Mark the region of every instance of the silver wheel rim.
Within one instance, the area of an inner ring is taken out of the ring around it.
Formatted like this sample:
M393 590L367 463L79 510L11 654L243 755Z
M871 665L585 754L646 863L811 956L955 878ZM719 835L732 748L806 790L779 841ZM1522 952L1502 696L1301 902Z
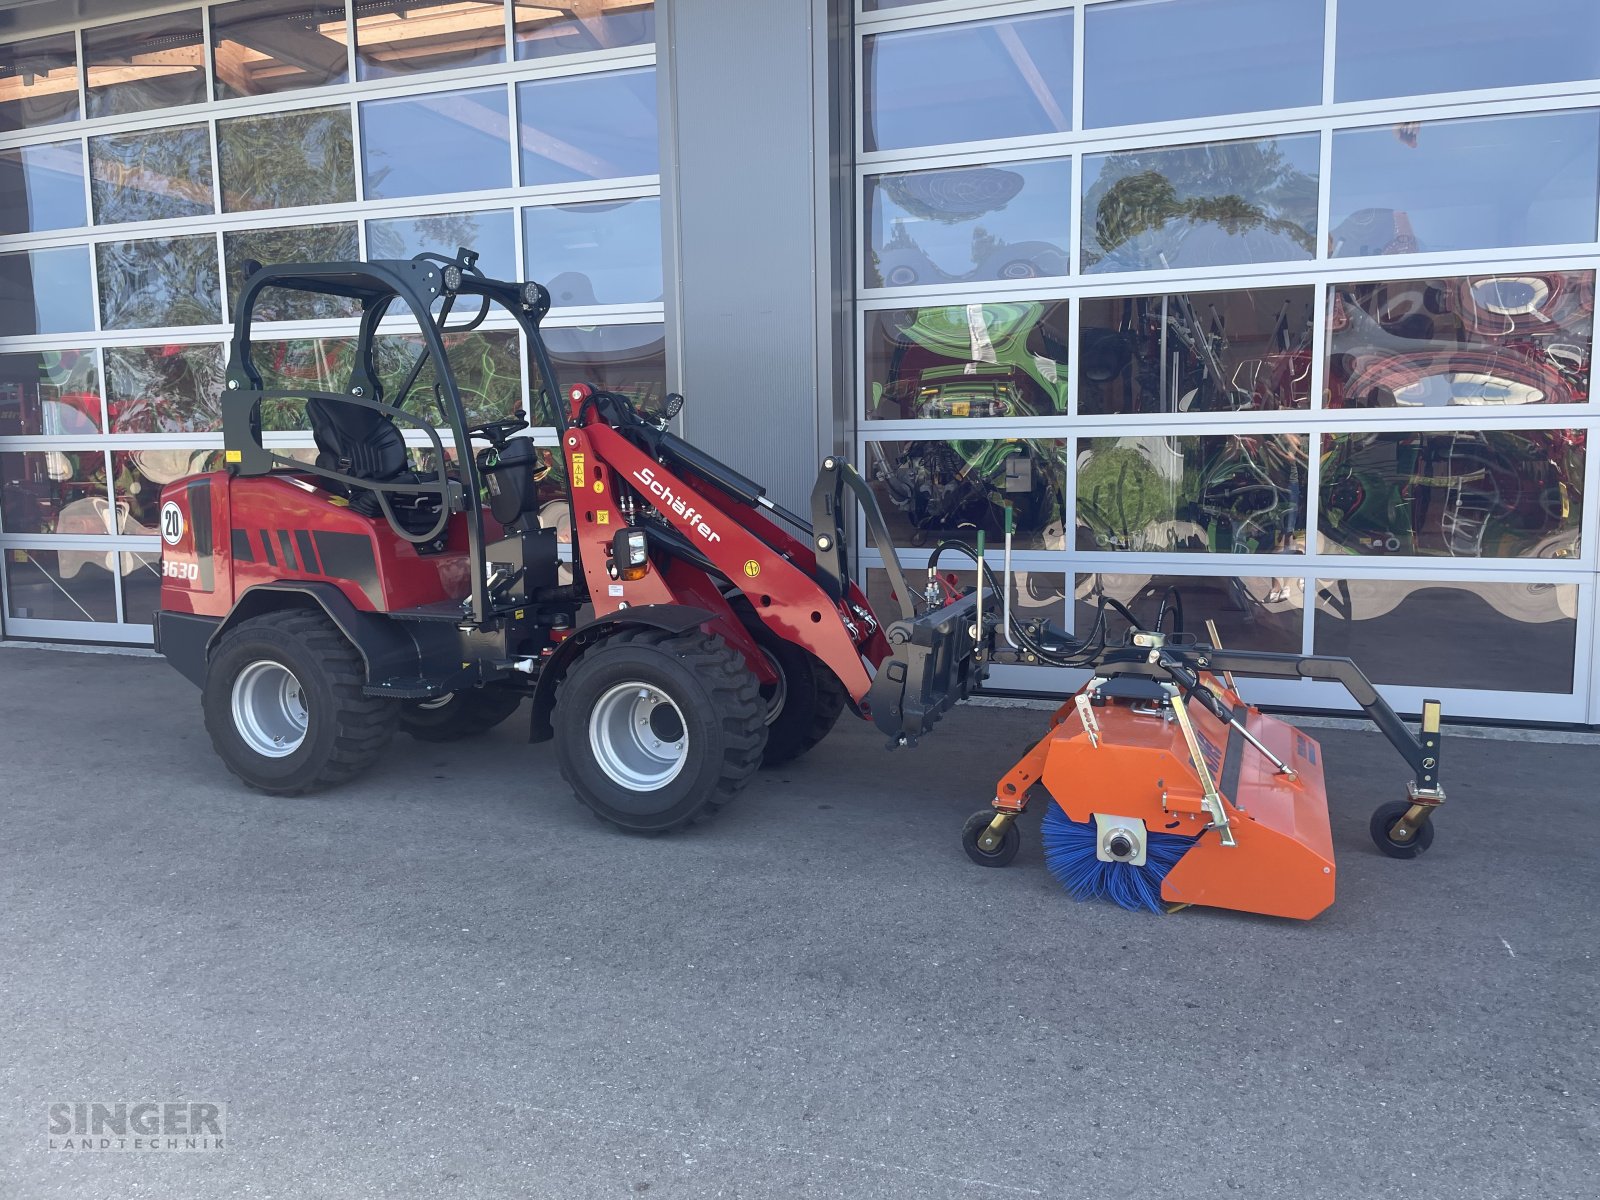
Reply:
M669 696L653 686L638 681L616 685L603 694L592 710L589 722L590 745L595 761L610 780L629 791L644 792L657 790L671 783L682 770L687 757L688 743L683 713Z
M764 723L769 727L773 725L782 713L787 699L787 677L781 665L774 655L762 647L762 653L777 676L777 682L772 687L772 694L766 697L767 707Z
M245 667L235 678L232 689L231 706L234 725L241 738L252 751L264 757L281 758L293 754L303 743L308 727L308 714L301 683L288 668L275 660L258 660Z

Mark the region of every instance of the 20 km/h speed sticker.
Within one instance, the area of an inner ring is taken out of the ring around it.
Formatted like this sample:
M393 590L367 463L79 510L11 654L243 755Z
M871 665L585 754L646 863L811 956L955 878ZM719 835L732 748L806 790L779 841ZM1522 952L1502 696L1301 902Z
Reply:
M160 515L160 528L163 541L170 546L176 546L182 539L184 531L184 519L182 511L174 501L168 501L162 507Z

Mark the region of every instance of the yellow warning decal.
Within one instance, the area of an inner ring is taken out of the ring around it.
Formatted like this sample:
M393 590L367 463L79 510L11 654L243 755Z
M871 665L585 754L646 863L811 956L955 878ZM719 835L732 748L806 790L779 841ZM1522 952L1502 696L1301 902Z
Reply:
M242 451L236 450L225 450L225 463L242 463Z
M599 494L603 494L604 490L604 483L598 479L594 481L592 486L595 493Z
M595 518L597 524L602 525L609 525L610 512L606 509L600 509L596 511Z
M336 506L345 507L349 507L349 500L344 497L333 496L329 498L329 503Z
M576 453L571 456L573 488L580 489L586 487L586 455L582 453Z
M759 576L761 572L761 565L756 559L750 559L745 561L743 566L744 574L750 578L755 578Z

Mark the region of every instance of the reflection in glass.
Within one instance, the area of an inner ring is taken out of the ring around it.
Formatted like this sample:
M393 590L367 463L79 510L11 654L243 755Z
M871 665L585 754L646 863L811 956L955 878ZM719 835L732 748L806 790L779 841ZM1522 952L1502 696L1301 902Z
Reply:
M337 336L275 340L254 340L250 359L261 377L263 390L312 391L343 393L349 385L354 362L355 341L348 337ZM303 399L291 397L264 397L260 406L261 428L269 432L310 432L312 428Z
M100 224L177 218L208 214L213 211L211 156L208 130L203 124L90 137L89 152L95 220Z
M1590 0L1542 0L1537 5L1508 5L1499 0L1339 0L1335 101L1349 101L1473 89L1496 88L1600 78L1600 9Z
M1334 136L1330 215L1332 256L1340 257L1595 241L1597 181L1600 176L1600 113L1593 110L1472 118L1335 131Z
M1007 502L1015 511L1015 546L1020 549L1063 549L1065 545L1063 509L1065 443L1056 439L1009 439L869 441L865 445L866 474L897 544L921 545L952 536L971 541L981 528L992 538L1002 535Z
M188 475L223 468L223 452L208 449L151 447L147 448L113 450L111 454L114 502L130 527L127 531L154 535L158 533L162 488ZM124 560L125 573L138 564L129 564Z
M1307 491L1307 438L1302 434L1174 436L1153 435L1089 438L1079 442L1077 488L1077 546L1082 550L1264 554L1304 553Z
M551 293L553 308L661 300L662 294L660 199L642 199L533 207L523 210L526 278L542 281Z
M243 264L251 259L265 266L289 262L334 262L360 259L356 225L352 222L272 228L251 228L223 232L224 264L227 277L231 312L238 299L243 281ZM359 304L348 298L315 294L270 286L260 293L253 308L254 321L308 320L358 316Z
M506 91L501 87L363 102L360 107L365 195L368 200L509 187L511 179Z
M5 577L8 618L15 619L96 622L111 623L116 621L114 582L105 562L116 554L111 551L88 552L66 550L12 549L0 551Z
M1012 572L1008 582L1013 618L1024 623L1047 621L1060 628L1065 622L1065 575L1059 571L1020 569ZM865 574L865 586L869 604L880 622L885 624L901 618L901 604L884 569L868 567ZM950 552L941 557L936 583L943 596L958 595L976 587L976 571L956 569L961 562L971 562L959 553ZM898 553L908 586L915 591L912 601L917 611L923 611L926 597L927 574L926 569L931 554L906 549ZM993 596L987 579L985 585L985 608ZM996 579L1001 574L997 557L991 570Z
M649 68L567 78L524 82L518 85L517 96L522 182L528 186L657 174L659 167L655 70Z
M1315 133L1158 149L1138 149L1086 156L1083 182L1083 270L1088 273L1307 260L1314 256L1319 168L1319 136Z
M582 6L557 5L526 0L513 0L513 32L518 60L542 59L561 55L636 46L653 47L656 41L654 0L594 0Z
M107 405L112 434L135 434L220 431L220 400L224 377L222 348L213 344L181 346L108 347L104 350Z
M0 152L0 234L36 232L86 225L83 177L84 168L81 142L75 140L20 147Z
M1067 411L1068 302L1019 301L870 311L866 314L865 355L868 387L867 418L887 420L993 418L1060 415Z
M357 75L362 80L417 74L421 72L497 64L505 61L505 10L503 0L361 0L356 9Z
M1324 405L1330 408L1490 406L1544 403L1585 403L1588 399L1594 313L1594 272L1524 271L1507 274L1331 285L1329 299L1329 373Z
M97 362L93 350L45 350L0 354L0 436L80 436L103 433Z
M101 318L105 329L119 329L214 324L221 322L216 238L211 235L100 243L96 250Z
M368 256L372 258L407 259L425 251L454 257L460 247L475 250L479 255L479 267L491 278L510 279L517 278L513 220L510 210L479 211L432 214L425 216L367 221ZM397 302L390 311L406 311Z
M81 32L87 80L88 115L89 119L207 101L201 11L194 9L113 25L86 28Z
M864 142L867 151L987 139L1066 132L1071 129L1073 13L1068 11L963 23L868 36L863 44Z
M1317 581L1314 652L1354 658L1375 684L1570 694L1577 637L1578 586L1538 582L1503 583L1355 579Z
M1133 3L1097 4L1085 10L1085 126L1091 127L1137 124L1314 105L1321 102L1324 25L1324 0L1137 0Z
M345 4L331 0L244 0L213 6L209 15L217 99L274 94L309 87L347 82L347 34Z
M123 617L124 624L153 625L155 612L160 608L161 571L161 553L155 550L121 554Z
M94 330L94 319L88 247L71 246L58 248L0 254L0 329L10 336Z
M1518 558L1575 558L1579 553L1586 444L1583 430L1478 430L1323 434L1319 531L1322 553Z
M1314 289L1306 286L1127 297L1093 297L1083 300L1079 357L1079 411L1087 415L1173 412L1262 411L1309 408Z
M118 531L108 523L109 503L107 499L105 457L101 450L0 452L0 531L11 534L110 534Z
M579 382L589 383L597 389L618 392L642 409L659 410L666 392L665 328L658 323L587 326L544 326L542 330L560 387Z
M70 32L0 46L0 133L79 119L77 54L74 35Z
M868 177L865 187L870 237L864 284L868 287L897 287L977 280L1020 279L1066 275L1069 270L1071 167L1069 159L929 170Z
M446 335L444 340L451 372L459 388L469 424L507 417L522 404L520 334L513 330L478 331ZM385 403L399 407L435 424L444 419L433 394L437 378L431 354L407 394L396 394L424 345L420 334L380 334L373 349Z
M223 209L230 212L291 207L305 205L354 202L355 196L352 134L348 107L342 106L237 118L216 123Z
M1221 644L1227 648L1300 654L1302 647L1305 580L1301 577L1188 576L1153 574L1095 573L1075 576L1075 630L1081 638L1095 625L1102 596L1122 603L1151 629L1160 619L1166 632L1185 632L1210 643L1206 620L1215 621ZM1168 596L1168 588L1178 591L1183 627L1177 628L1178 612Z

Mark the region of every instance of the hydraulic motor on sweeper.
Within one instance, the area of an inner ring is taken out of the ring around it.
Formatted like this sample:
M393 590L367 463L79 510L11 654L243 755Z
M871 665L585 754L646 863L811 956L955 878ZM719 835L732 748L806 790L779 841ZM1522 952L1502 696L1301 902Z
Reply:
M1228 652L1106 604L1085 638L1013 620L977 545L941 543L919 589L908 584L871 491L845 461L825 459L806 519L775 504L760 486L671 431L682 397L647 413L625 396L579 382L560 388L540 331L550 298L541 284L487 279L468 250L453 258L249 266L235 315L223 400L224 468L173 482L162 492L163 594L156 625L159 650L202 690L203 717L219 757L243 781L270 794L294 794L349 779L374 762L397 730L441 741L488 730L530 700L532 741L554 740L562 772L583 804L625 830L660 833L707 817L736 796L759 766L800 755L825 736L845 707L875 723L895 745L913 745L983 681L991 662L1038 661L1090 669L1092 683L1053 720L1051 734L999 782L993 806L969 823L963 841L974 860L997 866L1013 857L1029 788L1042 780L1056 800L1046 839L1091 835L1087 893L1310 916L1333 898L1331 845L1315 743L1239 701L1227 670L1339 679L1418 771L1408 801L1373 818L1374 836L1387 853L1410 857L1428 846L1437 788L1437 710L1416 739L1348 660ZM251 327L258 302L286 291L348 298L362 313L343 391L265 386ZM470 417L447 350L447 335L476 328L492 315L521 330L536 424L554 444L547 462L523 412L489 421ZM881 619L850 572L850 513L882 554L899 612ZM266 445L262 409L303 419L318 451L311 463ZM977 561L978 587L961 591L938 573L938 556L954 552ZM379 356L397 319L421 347L398 371ZM562 554L552 508L570 531L570 561Z

